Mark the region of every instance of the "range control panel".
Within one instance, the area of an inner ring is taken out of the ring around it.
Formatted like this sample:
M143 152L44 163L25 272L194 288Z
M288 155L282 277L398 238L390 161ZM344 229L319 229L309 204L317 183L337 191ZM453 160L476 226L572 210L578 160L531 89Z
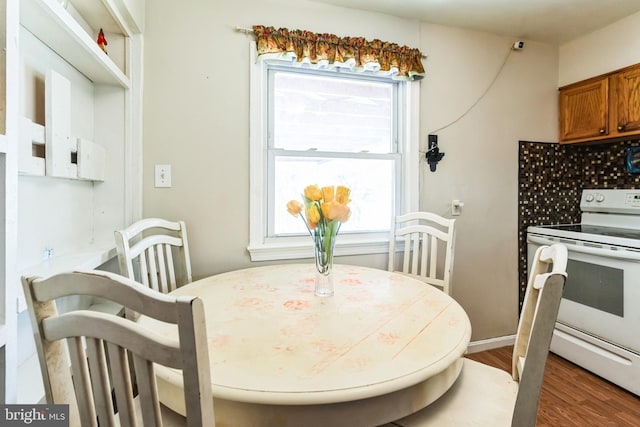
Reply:
M626 197L625 204L626 205L635 208L640 208L640 193L628 193Z
M628 214L640 214L640 190L630 189L631 190L619 189L585 189L582 193L580 207L583 212L625 213Z

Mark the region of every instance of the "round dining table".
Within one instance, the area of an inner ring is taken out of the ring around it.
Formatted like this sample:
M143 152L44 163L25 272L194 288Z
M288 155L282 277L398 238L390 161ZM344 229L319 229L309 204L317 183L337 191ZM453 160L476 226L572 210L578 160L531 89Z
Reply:
M471 334L471 326L467 314L457 302L439 289L404 275L371 268L347 265L334 265L334 296L320 298L314 294L315 266L311 264L283 264L238 270L205 278L179 288L171 294L199 296L205 308L216 426L378 426L403 417L423 408L446 392L459 375ZM185 413L181 371L158 367L156 374L161 402L181 415ZM158 333L175 336L176 330L160 323L152 325ZM143 317L140 322L154 322Z

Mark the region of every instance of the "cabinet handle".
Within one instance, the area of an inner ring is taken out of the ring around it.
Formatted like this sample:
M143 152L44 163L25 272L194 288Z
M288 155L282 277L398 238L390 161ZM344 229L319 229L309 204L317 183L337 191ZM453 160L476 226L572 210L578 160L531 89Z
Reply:
M600 130L599 128L599 133L601 134L605 134L606 130L607 129L602 128Z
M626 126L627 125L618 125L617 130L620 131L624 131Z

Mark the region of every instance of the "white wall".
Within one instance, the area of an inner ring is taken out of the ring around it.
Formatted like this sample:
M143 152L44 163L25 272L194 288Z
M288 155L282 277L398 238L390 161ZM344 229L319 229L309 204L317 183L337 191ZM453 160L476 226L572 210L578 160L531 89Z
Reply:
M415 22L305 1L284 0L265 2L250 0L241 2L201 1L177 2L147 2L145 35L144 116L144 139L143 212L145 216L155 215L168 218L184 218L188 223L194 273L196 277L251 265L247 250L249 230L249 43L254 38L234 31L235 26L250 28L254 23L347 35L359 35L418 46L420 26ZM153 187L153 166L169 162L172 166L172 189L158 189ZM384 267L386 258L379 256L375 266Z
M633 64L640 63L640 13L636 13L604 28L560 46L559 53L560 53L558 83L561 86L616 70Z
M421 208L450 216L452 199L461 199L465 204L458 218L453 281L453 296L464 306L472 321L474 339L512 334L517 324L518 306L518 234L517 230L518 170L518 140L557 142L557 94L555 84L557 76L557 51L552 46L527 41L522 51L511 51L513 39L447 27L424 24L422 30L422 49L429 55L425 63L427 74L422 92L423 117L422 136L460 120L438 132L440 149L446 154L434 173L426 166L422 169ZM476 102L475 107L465 113Z
M513 41L509 38L420 23L373 13L296 0L226 2L189 1L185 2L147 2L145 44L143 215L183 219L188 223L194 276L199 277L252 265L247 252L249 225L249 37L234 31L235 26L248 28L256 24L383 39L420 48L429 57L425 62L427 77L421 84L421 137L424 151L428 131L452 121L478 99L493 79ZM528 41L523 51L513 53L492 89L463 120L438 133L445 156L436 173L422 172L421 207L449 216L450 199L459 198L466 203L459 221L453 293L471 316L474 340L515 333L517 318L517 140L555 141L557 137L557 48ZM153 188L153 164L170 163L172 167L173 187L168 189ZM385 268L386 256L341 258L337 261Z

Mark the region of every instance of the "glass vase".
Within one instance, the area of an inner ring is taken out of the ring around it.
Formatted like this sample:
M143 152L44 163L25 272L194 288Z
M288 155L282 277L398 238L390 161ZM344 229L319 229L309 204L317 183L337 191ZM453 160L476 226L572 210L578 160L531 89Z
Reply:
M328 245L320 244L315 246L315 259L316 267L315 288L314 292L316 296L325 297L334 295L333 261L333 252L335 241L335 236L332 237Z

